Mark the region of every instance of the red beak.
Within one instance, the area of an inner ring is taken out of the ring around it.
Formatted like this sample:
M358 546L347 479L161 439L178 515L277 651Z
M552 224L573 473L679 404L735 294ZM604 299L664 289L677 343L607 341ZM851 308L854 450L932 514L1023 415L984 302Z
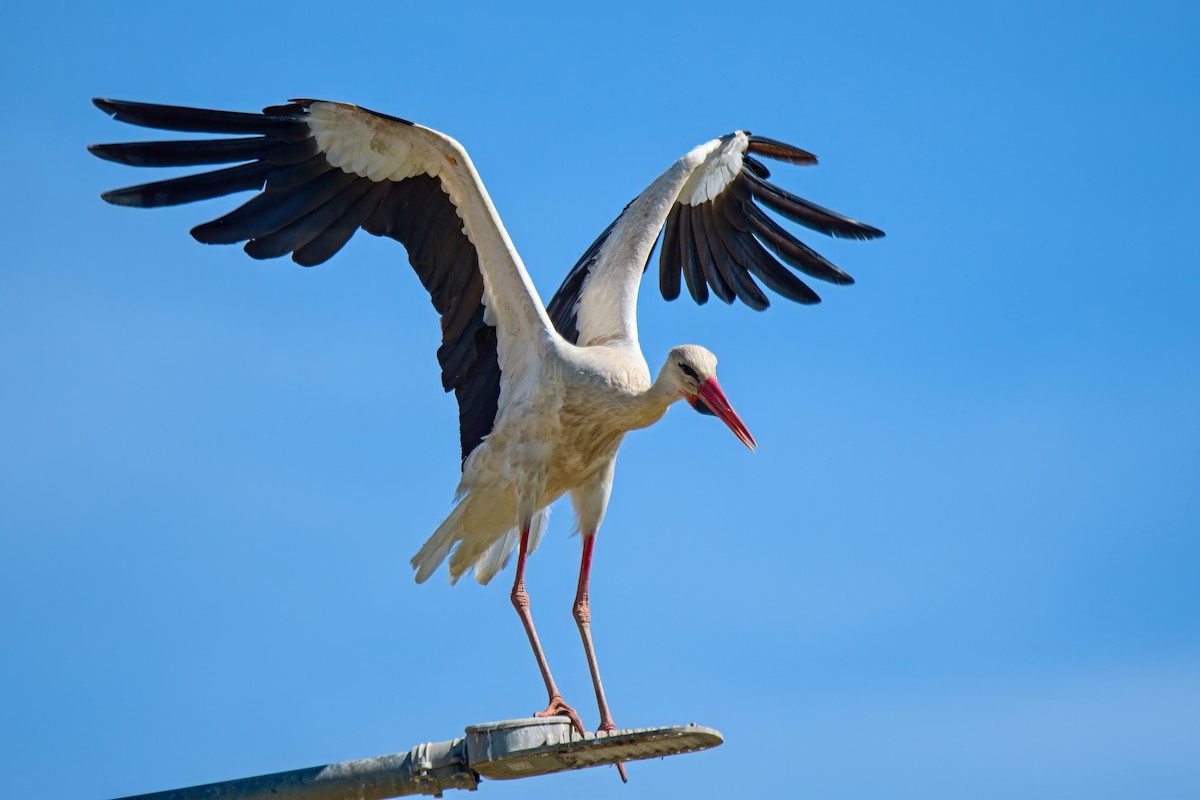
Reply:
M699 399L732 430L735 435L752 451L756 449L757 443L745 425L733 409L714 376L701 382L697 388ZM696 399L688 398L695 405Z

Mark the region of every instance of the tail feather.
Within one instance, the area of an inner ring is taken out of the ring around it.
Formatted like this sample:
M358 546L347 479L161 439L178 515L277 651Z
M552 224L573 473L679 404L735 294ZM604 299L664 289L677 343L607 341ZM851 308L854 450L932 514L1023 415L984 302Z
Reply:
M517 528L512 528L488 548L486 552L475 562L475 578L478 583L485 585L500 571L507 566L512 551L517 542Z
M450 581L455 584L469 568L476 566L476 579L484 584L502 569L518 539L516 531L510 527L515 516L515 497L508 491L481 492L477 489L463 497L452 512L410 561L416 572L415 578L418 583L426 581L449 556ZM535 549L543 534L549 510L544 509L535 515L531 525L530 552Z
M506 567L513 549L519 543L519 530L515 527L509 530L480 556L475 563L475 578L478 583L486 585L496 574ZM545 508L535 515L530 525L529 553L533 552L539 543L547 526L549 515L549 508Z
M417 583L423 583L435 572L461 537L460 523L466 512L466 499L460 503L409 562L416 571L415 579Z
M548 525L550 513L550 508L546 507L537 513L532 519L528 553L531 554L536 550Z

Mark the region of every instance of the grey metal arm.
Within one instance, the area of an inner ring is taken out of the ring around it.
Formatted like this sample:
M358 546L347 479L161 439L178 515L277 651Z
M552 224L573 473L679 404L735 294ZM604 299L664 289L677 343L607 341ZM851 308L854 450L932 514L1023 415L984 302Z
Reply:
M417 745L408 752L130 797L121 800L375 800L420 794L439 796L447 789L475 790L482 778L503 780L691 752L715 747L724 741L719 731L694 725L617 731L579 736L566 717L520 719L469 726L463 739Z

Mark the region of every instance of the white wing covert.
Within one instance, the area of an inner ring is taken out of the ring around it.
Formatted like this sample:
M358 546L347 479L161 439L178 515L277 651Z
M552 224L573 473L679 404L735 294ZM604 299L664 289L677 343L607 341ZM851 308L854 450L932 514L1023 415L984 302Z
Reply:
M623 340L637 342L636 307L638 287L661 231L659 286L664 299L675 300L681 292L681 276L695 302L705 304L710 291L726 304L738 299L755 310L766 309L770 301L754 278L770 290L798 303L816 303L821 298L788 267L815 278L839 284L853 283L851 277L797 239L762 210L755 201L794 222L834 237L869 239L884 236L880 230L797 197L769 182L769 169L752 154L800 165L816 164L814 155L782 142L737 131L699 146L675 163L630 204L575 265L547 308L554 324L567 341L586 346Z

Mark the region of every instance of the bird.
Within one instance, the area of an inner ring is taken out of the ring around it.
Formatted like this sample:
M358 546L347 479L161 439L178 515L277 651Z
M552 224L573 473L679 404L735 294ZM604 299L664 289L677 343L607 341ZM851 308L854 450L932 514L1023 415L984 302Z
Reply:
M863 240L883 237L881 230L805 200L774 184L764 159L802 167L818 163L813 153L742 129L713 139L685 153L630 202L578 260L548 304L542 302L465 148L449 136L419 124L347 103L301 99L249 113L96 98L94 104L117 121L155 129L232 137L91 145L88 150L100 158L137 167L224 167L102 193L103 200L121 206L160 207L251 191L257 194L231 212L191 229L202 244L241 244L255 260L286 256L304 267L328 261L359 229L400 242L440 318L442 342L437 351L443 388L457 397L462 469L453 510L411 560L417 582L425 582L446 560L452 583L471 571L478 582L487 584L518 552L510 600L518 612L547 691L547 707L536 716L566 715L582 736L584 726L555 683L535 628L525 584L526 561L544 535L549 505L566 494L574 508L583 547L573 611L591 675L602 731L617 731L605 694L590 629L589 587L594 546L610 500L618 449L627 433L655 424L677 400L721 421L752 451L758 443L731 405L716 376L717 358L706 348L689 343L672 348L654 376L639 346L636 309L640 285L659 239L658 289L666 300L678 299L684 286L696 304L714 297L762 311L771 303L765 289L799 304L814 304L821 299L796 273L843 286L854 279L796 238L764 209L825 235Z

